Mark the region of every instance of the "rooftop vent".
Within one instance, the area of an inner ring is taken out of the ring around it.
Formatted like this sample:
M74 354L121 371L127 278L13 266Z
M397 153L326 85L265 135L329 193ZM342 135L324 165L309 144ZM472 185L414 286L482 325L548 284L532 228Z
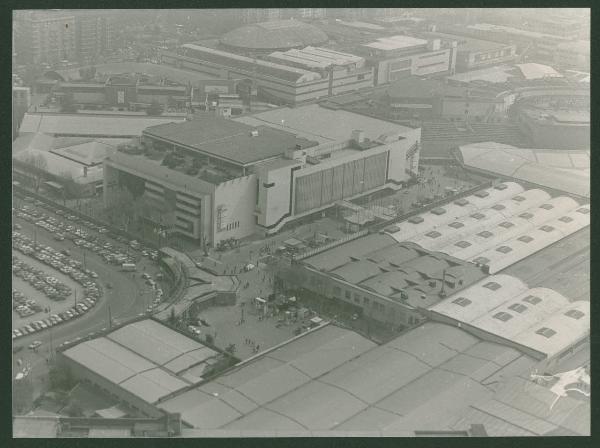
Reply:
M358 144L363 143L365 139L364 131L362 130L353 130L352 133L351 139L357 143Z

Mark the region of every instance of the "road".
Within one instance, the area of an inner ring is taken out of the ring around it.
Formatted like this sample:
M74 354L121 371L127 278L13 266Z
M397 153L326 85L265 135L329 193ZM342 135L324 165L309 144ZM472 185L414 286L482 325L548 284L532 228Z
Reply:
M51 358L52 351L62 343L108 327L109 306L112 318L121 322L143 313L153 297L139 272L144 271L154 276L161 271L156 264L144 259L138 263L138 273L121 272L117 266L105 264L98 255L87 249L85 259L86 268L98 273L98 280L102 286L104 294L95 307L82 316L44 331L24 336L13 341L13 346L24 346L23 350L13 356L13 378L22 368L16 361L21 358L23 364L30 363L31 367L30 377L34 390L33 399L45 388L48 374L47 358ZM26 221L15 217L14 221L22 225L20 232L33 238L35 229L35 237L39 243L59 249L69 249L74 259L83 262L83 250L67 239L61 242L54 240L51 233ZM36 354L26 348L35 339L43 343ZM55 271L51 266L45 266L48 272ZM26 259L30 258L20 254L21 258ZM107 283L111 284L113 288L107 288Z

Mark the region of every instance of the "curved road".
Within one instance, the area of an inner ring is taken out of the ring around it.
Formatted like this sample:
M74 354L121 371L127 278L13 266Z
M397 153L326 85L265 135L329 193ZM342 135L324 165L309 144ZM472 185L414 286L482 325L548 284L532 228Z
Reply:
M143 270L153 276L160 271L156 264L144 258L137 264L138 272L121 272L118 266L106 264L94 251L86 250L85 262L86 268L97 273L99 282L103 290L103 296L98 300L96 305L83 315L54 327L13 340L13 346L23 346L23 350L13 355L13 378L28 362L31 366L30 380L34 389L34 398L44 389L48 374L46 359L51 357L51 349L56 349L61 343L81 337L108 327L109 306L112 319L121 322L143 313L154 297L150 288L141 277ZM60 250L65 248L70 250L72 258L83 262L83 250L68 239L60 242L53 239L53 234L27 221L15 217L13 222L17 222L23 226L20 232L33 239L35 227L36 240L40 243ZM35 340L40 340L43 344L35 354L26 347ZM47 318L47 315L41 313L36 316L32 316L32 320ZM48 273L54 271L53 267L47 266ZM17 363L17 358L24 362L20 367ZM107 283L112 283L112 289L107 288ZM29 258L20 254L24 259ZM105 239L112 241L105 235Z

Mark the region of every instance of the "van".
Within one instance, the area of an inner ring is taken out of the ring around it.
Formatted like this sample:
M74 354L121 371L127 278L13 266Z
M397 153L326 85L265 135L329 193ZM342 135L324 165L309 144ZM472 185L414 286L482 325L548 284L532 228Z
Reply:
M136 265L132 263L123 263L122 266L122 270L125 271L136 271Z

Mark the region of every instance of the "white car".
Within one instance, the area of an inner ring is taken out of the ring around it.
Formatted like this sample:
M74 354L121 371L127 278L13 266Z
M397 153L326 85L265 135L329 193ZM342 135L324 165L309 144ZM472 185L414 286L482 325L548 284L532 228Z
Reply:
M42 345L42 342L38 340L37 340L33 342L27 347L30 349L34 350L38 348L38 347Z

